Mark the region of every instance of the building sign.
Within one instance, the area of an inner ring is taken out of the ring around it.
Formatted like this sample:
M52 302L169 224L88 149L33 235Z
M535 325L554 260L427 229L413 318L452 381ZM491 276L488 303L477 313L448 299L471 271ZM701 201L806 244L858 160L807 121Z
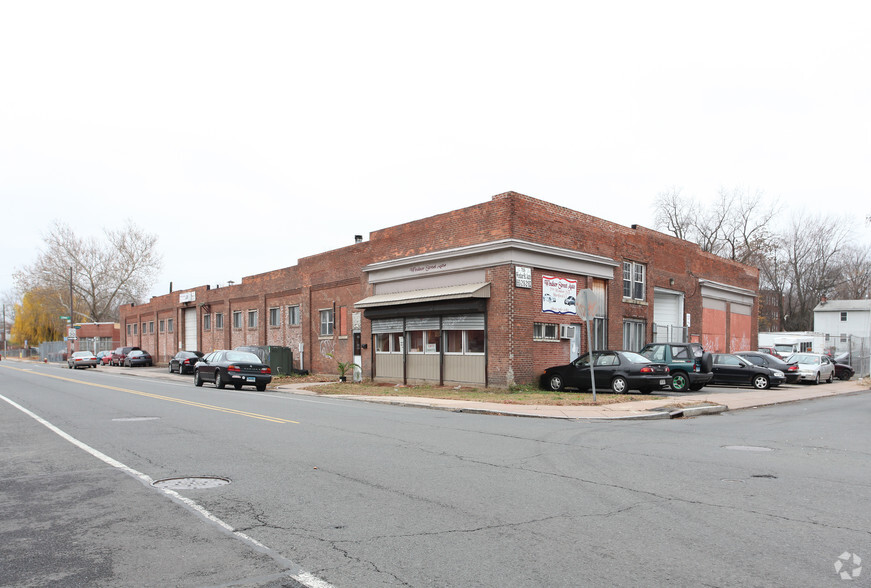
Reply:
M577 280L573 280L549 276L543 276L542 281L542 311L547 313L562 314L576 314Z
M196 297L196 291L189 292L179 293L179 303L194 302Z
M519 288L532 288L532 275L531 268L516 266L515 269L515 286Z

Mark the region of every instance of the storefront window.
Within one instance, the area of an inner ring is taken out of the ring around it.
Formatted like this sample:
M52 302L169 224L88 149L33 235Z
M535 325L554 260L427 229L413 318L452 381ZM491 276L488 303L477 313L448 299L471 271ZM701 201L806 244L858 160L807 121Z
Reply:
M485 349L485 335L483 330L472 330L468 331L465 331L467 340L467 344L466 353L484 353Z
M375 347L376 353L402 353L403 351L402 346L403 338L401 333L380 333L375 335Z
M419 330L421 331L408 331L408 337L409 353L417 353L438 354L440 351L440 339L438 331Z
M448 353L463 353L463 331L456 331L452 330L445 332L445 351Z

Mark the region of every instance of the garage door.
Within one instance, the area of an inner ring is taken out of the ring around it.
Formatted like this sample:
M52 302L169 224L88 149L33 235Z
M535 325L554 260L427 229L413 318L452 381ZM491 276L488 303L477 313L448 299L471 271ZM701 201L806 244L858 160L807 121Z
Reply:
M194 307L188 309L184 309L184 350L198 350L197 341L197 311Z
M654 336L654 342L686 342L686 337L682 318L683 312L683 295L678 293L655 290L654 295L654 322L656 332Z

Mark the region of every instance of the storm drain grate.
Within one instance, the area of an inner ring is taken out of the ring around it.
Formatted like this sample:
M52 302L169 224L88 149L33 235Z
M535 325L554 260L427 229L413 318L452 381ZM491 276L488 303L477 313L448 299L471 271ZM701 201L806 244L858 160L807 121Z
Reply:
M175 490L208 489L230 484L230 480L226 478L214 476L197 476L193 477L188 477L168 478L154 481L152 485L157 487Z

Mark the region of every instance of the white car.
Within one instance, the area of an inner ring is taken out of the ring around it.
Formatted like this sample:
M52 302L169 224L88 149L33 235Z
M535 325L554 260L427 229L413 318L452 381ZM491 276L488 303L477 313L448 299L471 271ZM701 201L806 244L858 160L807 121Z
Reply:
M92 367L96 368L98 363L97 356L88 351L79 351L74 353L67 359L68 367L71 369L87 368Z
M819 384L822 379L831 384L834 378L835 369L833 363L827 355L812 353L801 352L793 354L785 360L788 363L797 363L799 370L799 381L811 381L815 384Z

